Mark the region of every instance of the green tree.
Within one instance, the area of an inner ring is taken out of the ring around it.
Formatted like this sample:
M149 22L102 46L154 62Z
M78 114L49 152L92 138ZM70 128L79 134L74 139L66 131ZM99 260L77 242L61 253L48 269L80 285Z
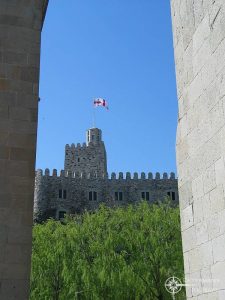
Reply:
M112 209L102 206L98 211L93 213L87 212L82 215L67 218L63 223L51 220L41 225L35 225L33 231L33 245L31 291L31 300L37 299L42 300L99 299L130 299L138 299L163 300L172 299L170 294L164 288L165 280L172 276L183 278L183 263L179 212L179 208L172 208L169 203L149 205L146 201L135 206L121 207ZM175 299L185 299L184 292L177 295Z

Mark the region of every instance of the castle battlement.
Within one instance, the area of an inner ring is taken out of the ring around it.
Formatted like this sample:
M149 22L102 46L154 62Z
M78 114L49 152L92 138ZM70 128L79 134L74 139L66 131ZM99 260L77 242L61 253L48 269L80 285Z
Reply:
M156 201L162 201L169 196L176 205L178 201L177 180L174 172L169 174L165 172L161 174L158 172L154 173L136 172L121 172L108 174L107 169L107 156L101 130L97 128L92 128L87 131L86 138L86 143L71 144L67 144L65 148L65 154L64 169L60 171L54 168L51 172L47 167L44 171L40 169L36 171L34 211L39 214L40 218L46 219L48 217L61 218L59 217L63 212L74 213L83 211L86 209L93 210L97 209L100 203L106 203L110 206L133 203L143 200L153 203Z
M80 144L82 143L78 143L76 144L72 143L71 145L67 144L66 143L65 150L66 151L80 151L88 149L86 148L91 148L95 146L96 145L92 142L89 142L88 144L84 142L85 143ZM99 144L102 144L102 142L99 142Z
M58 178L62 177L78 179L97 179L118 180L177 180L174 171L169 174L165 172L162 175L158 172L157 171L154 176L152 172L146 173L144 172L139 173L135 172L133 174L130 172L122 173L124 172L119 172L118 174L114 172L112 172L110 178L108 173L104 174L99 173L95 172L88 173L84 172L74 172L62 170L58 173L57 169L53 169L51 173L48 168L43 171L42 169L38 169L36 172L36 176L38 177L42 176L49 177L58 177Z
M87 147L87 144L86 143L80 144L82 143L78 143L76 144L72 143L71 145L67 144L65 147L65 150L70 150L68 151L73 150L78 150L82 151L84 148L84 151Z

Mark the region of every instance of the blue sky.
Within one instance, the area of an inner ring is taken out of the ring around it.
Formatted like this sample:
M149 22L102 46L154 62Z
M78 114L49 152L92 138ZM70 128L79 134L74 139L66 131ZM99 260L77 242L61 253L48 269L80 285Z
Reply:
M36 168L63 169L65 144L85 142L85 130L92 126L93 98L102 97L108 100L110 107L109 112L100 108L96 109L96 126L102 129L108 156L108 172L125 172L164 172L176 171L175 144L177 117L177 102L174 63L171 21L169 0L65 0L50 1L42 34L42 41L39 114L38 145Z

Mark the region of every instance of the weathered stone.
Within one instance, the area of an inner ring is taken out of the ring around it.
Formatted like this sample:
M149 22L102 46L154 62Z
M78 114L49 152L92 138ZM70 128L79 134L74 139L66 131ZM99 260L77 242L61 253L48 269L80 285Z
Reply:
M202 258L202 268L209 267L213 264L213 256L212 243L211 241L207 241L207 242L202 243L199 248L200 250L200 254Z
M203 244L207 242L209 240L208 233L207 223L206 221L202 221L202 222L197 223L195 227L196 231L197 245Z
M190 269L190 273L193 273L201 270L202 266L202 261L203 257L201 255L200 248L198 247L196 248L195 248L189 251L189 261Z
M34 92L34 85L38 86L39 77L40 33L47 4L47 0L31 1L20 1L16 0L10 1L0 0L0 208L1 212L0 219L0 300L7 300L12 299L25 300L29 298L29 284L31 252L33 202L35 157L37 128L37 118L38 96Z
M212 240L213 253L214 263L221 262L225 261L225 250L224 252L225 246L225 236L223 235L220 236Z
M183 238L184 252L190 242L191 248L188 259L189 265L185 264L185 278L191 278L189 273L202 271L206 264L208 269L212 269L212 278L220 280L220 285L215 285L206 295L204 287L197 299L221 299L225 287L224 272L221 266L225 263L223 239L225 232L225 196L224 191L225 183L225 87L225 4L224 0L183 1L171 0L171 4L177 84L177 91L179 103L179 117L177 133L177 146L178 180ZM196 239L192 240L193 235L187 233L193 226L196 231ZM187 300L198 294L189 290L187 294ZM184 187L186 182L191 183L191 186ZM210 251L211 247L211 241L215 251ZM197 257L201 258L201 263L197 262Z
M181 221L183 230L185 230L192 226L193 226L194 219L193 212L193 206L192 204L190 205L183 210L183 215L181 217Z
M223 290L223 288L225 280L225 263L224 261L222 262L218 262L213 265L212 264L211 271L213 280L214 278L213 285L213 289L216 291Z
M217 187L210 192L210 196L211 210L212 213L217 213L223 210L224 210L225 206L225 200L223 187L222 185L218 185Z
M183 231L182 237L183 241L183 249L184 253L191 250L195 247L196 243L196 234L195 227L193 226L187 229L188 230Z
M209 268L205 268L201 270L201 279L203 291L203 294L208 293L214 292L213 291L213 284L211 272ZM204 299L203 297L202 299Z

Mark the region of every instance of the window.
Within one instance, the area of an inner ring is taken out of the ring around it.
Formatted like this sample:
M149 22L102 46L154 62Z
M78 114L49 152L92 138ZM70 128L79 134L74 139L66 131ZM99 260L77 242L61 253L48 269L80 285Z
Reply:
M142 192L141 195L142 200L146 200L149 201L150 199L150 193L148 192Z
M89 201L97 201L98 200L97 197L97 192L95 191L90 191L89 194Z
M58 216L58 218L59 220L64 219L66 212L64 211L59 211Z
M80 162L80 158L77 159L78 163Z
M59 189L59 199L67 199L67 190L63 189Z
M65 190L63 190L63 199L66 199L67 197L67 191Z
M123 192L115 192L115 200L118 201L123 201Z
M176 193L174 191L171 191L167 192L167 197L168 195L171 199L171 200L175 201L176 199Z

